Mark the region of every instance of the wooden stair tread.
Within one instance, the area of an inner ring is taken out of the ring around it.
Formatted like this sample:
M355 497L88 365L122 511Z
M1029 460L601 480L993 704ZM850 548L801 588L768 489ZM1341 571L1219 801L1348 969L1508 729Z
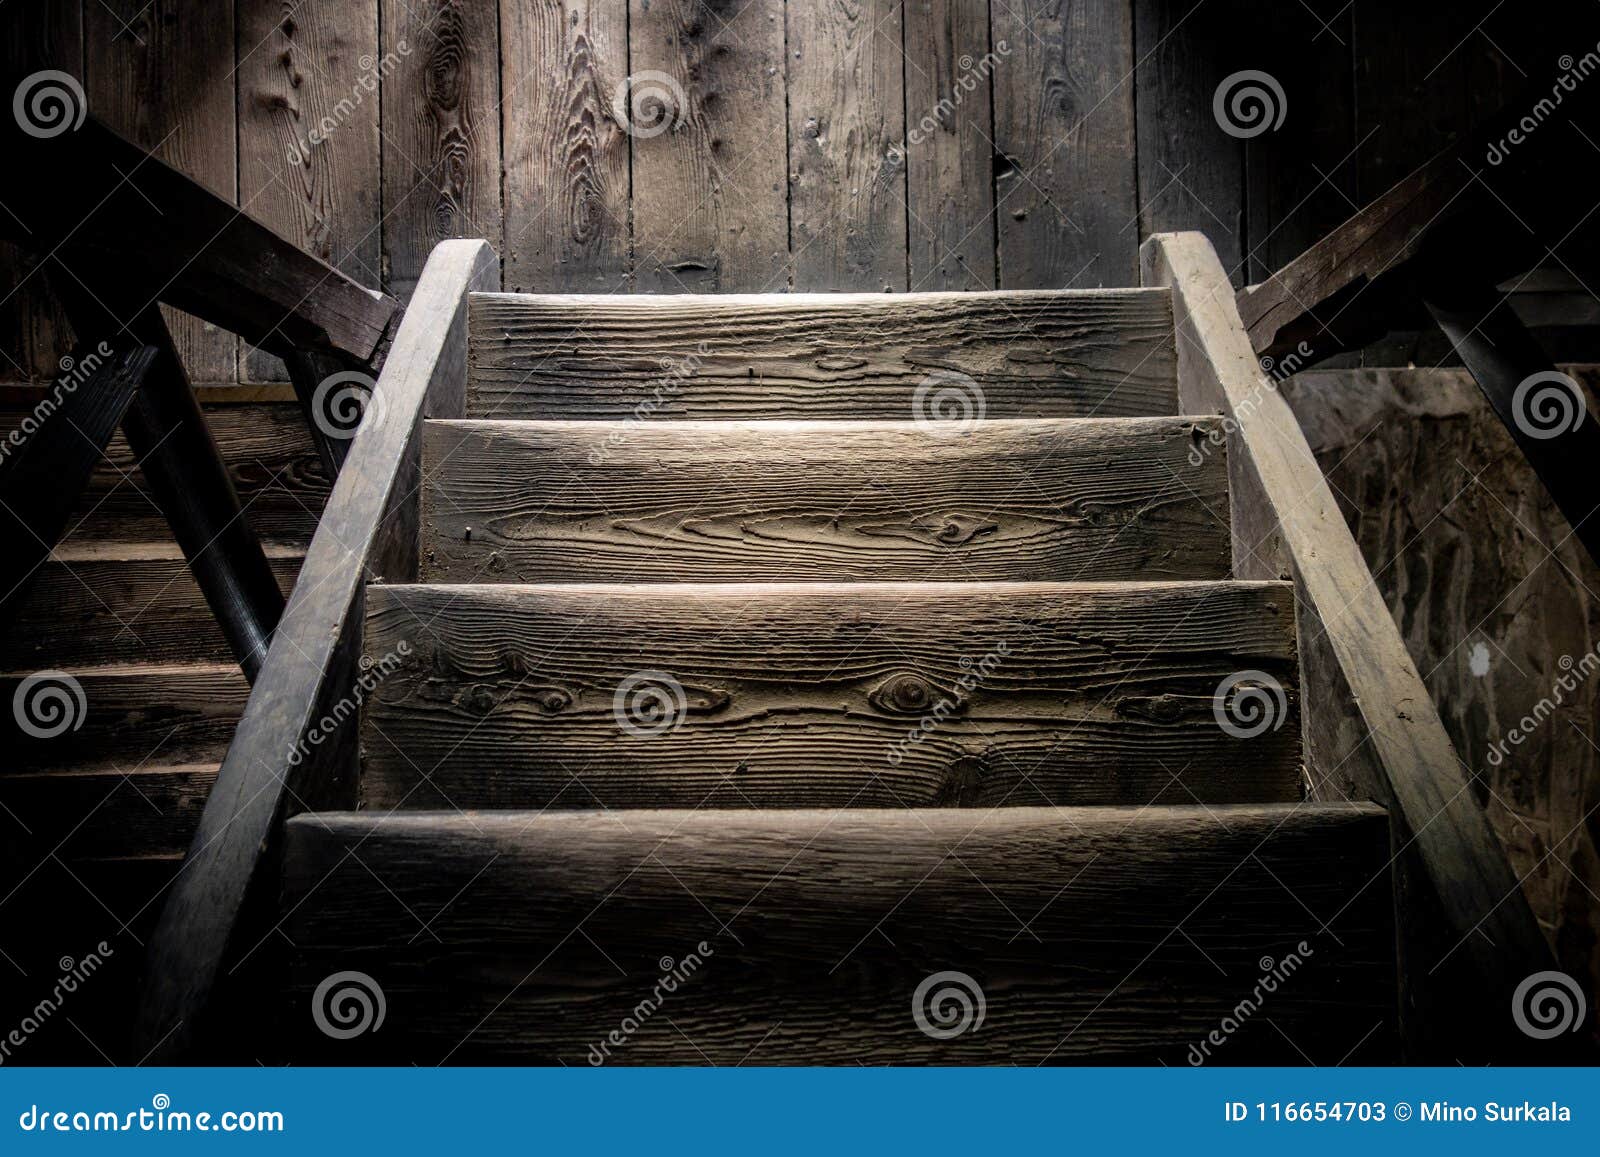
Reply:
M472 295L467 417L614 418L750 417L805 418L910 417L916 388L932 373L967 375L956 383L971 402L974 383L989 417L1124 416L1176 412L1176 358L1170 294L1163 290L1106 290L976 293L717 295Z
M650 581L916 579L1214 579L1227 577L1231 568L1226 471L1217 419L1162 418L987 420L965 429L900 421L433 421L424 429L423 579L427 581Z
M1218 1025L1270 965L1299 953L1302 965L1272 996L1271 1020L1241 1025L1224 1062L1289 1060L1296 1045L1319 1063L1335 1063L1367 1039L1380 1057L1392 1027L1394 960L1388 888L1374 885L1389 857L1386 816L1373 806L1256 805L1220 807L821 810L415 813L317 813L287 823L283 927L293 947L295 1007L333 970L361 969L382 985L389 1009L383 1033L336 1045L309 1030L297 1060L354 1060L364 1048L418 1063L493 1061L578 1064L626 1018L663 972L695 952L701 965L608 1061L623 1063L734 1063L754 1050L753 1063L1142 1061L1184 1064L1186 1048ZM919 982L949 969L968 974L987 998L982 1028L942 1041L918 1031L910 1008Z
M74 859L184 855L219 767L215 761L132 766L126 770L88 767L10 772L0 776L0 827L8 847L48 850Z
M365 654L382 676L365 699L363 790L368 804L383 807L801 806L1031 803L1126 804L1300 799L1301 783L1292 586L1284 583L876 583L429 585L370 586ZM1214 708L1219 685L1245 671L1278 684L1272 724L1248 739L1223 730ZM959 706L926 728L941 699ZM666 723L649 713L666 703Z

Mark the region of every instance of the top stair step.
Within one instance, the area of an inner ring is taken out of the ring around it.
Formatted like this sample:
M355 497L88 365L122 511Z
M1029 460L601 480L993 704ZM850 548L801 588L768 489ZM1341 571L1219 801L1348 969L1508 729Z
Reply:
M1174 414L1177 410L1174 335L1170 292L1164 289L895 294L653 295L563 295L475 294L471 300L468 417L572 419L657 418L784 418L1039 417L1127 417Z

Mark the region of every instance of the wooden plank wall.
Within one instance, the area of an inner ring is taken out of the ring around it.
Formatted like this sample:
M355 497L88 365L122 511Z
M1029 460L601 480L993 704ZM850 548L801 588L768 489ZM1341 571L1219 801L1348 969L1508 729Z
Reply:
M485 236L501 254L506 288L538 291L673 292L1031 288L1135 284L1138 243L1152 230L1204 229L1240 283L1265 276L1535 74L1552 73L1561 47L1556 20L1537 33L1512 9L1484 0L1446 6L1334 0L1264 5L1228 0L264 0L11 0L0 13L7 70L59 67L81 78L99 114L354 276L407 296L431 246L446 236ZM49 377L66 334L39 277L9 248L0 263L19 285L0 305L0 381ZM187 318L175 329L195 381L277 381L279 364ZM1213 110L1219 85L1240 70L1267 72L1283 90L1281 127L1248 137L1227 133Z

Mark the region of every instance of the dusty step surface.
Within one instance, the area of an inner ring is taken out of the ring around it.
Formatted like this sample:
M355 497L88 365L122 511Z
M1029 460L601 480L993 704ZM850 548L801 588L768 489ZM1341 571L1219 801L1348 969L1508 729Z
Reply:
M1300 799L1300 738L1291 588L1286 583L897 583L375 586L367 588L366 657L381 676L364 707L363 798L377 807L880 806L1233 802Z
M283 910L295 954L292 1001L281 1023L298 1036L297 1061L601 1063L1189 1063L1188 1052L1230 1018L1226 1043L1203 1058L1212 1063L1377 1063L1389 1055L1394 999L1386 817L1371 806L1275 806L1205 808L831 811L319 814L288 822ZM382 1030L334 1041L316 1031L309 1001L323 979L346 970L364 971L385 994ZM1263 1006L1241 1016L1241 1000Z
M0 716L0 741L5 743L8 770L96 769L129 772L148 766L220 762L244 708L250 688L237 666L204 662L179 664L132 664L0 673L0 697L13 708Z
M1170 293L1162 288L1073 291L894 294L647 295L596 296L479 294L470 303L471 346L467 416L509 418L910 418L914 409L946 417L981 410L990 417L1132 416L1176 413L1174 334Z
M74 539L64 544L38 570L14 614L0 632L0 670L24 670L41 666L63 667L133 663L203 661L230 662L232 654L179 549L170 539L162 542L93 542ZM268 546L269 561L286 596L290 591L304 554L298 547Z
M1220 419L986 420L966 428L911 422L593 422L471 421L428 422L424 432L423 580L458 582L635 581L1217 579L1230 575L1226 463L1208 440L1220 432Z
M122 770L106 769L12 772L0 775L0 837L14 849L26 848L25 856L51 852L70 857L181 855L187 850L220 765L210 762L190 764L151 763Z

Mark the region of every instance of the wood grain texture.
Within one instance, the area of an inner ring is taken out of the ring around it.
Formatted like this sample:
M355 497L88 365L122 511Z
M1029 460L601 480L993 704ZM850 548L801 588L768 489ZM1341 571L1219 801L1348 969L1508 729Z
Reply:
M853 0L846 2L786 5L790 228L795 290L906 290L906 189L904 168L891 162L891 152L903 139L905 120L901 0Z
M290 240L366 286L381 286L381 186L379 117L381 76L390 68L379 53L378 2L305 4L294 0L253 0L238 6L238 110L240 200L250 212ZM240 380L286 381L282 362L241 342Z
M1006 288L1050 288L1130 285L1136 283L1136 243L1139 209L1136 185L1135 96L1132 6L1125 0L1022 0L991 5L994 48L1008 53L994 71L994 170L1000 285Z
M1211 802L1299 799L1299 736L1290 591L1282 584L851 583L369 587L365 651L376 662L410 648L366 701L363 798L378 807L871 806L1147 803L1193 796ZM1264 671L1286 690L1271 714L1276 728L1244 740L1223 732L1212 706L1219 683L1241 671Z
M498 250L502 240L499 57L498 16L494 5L464 0L381 0L382 52L398 57L399 64L382 85L383 241L384 272L388 291L408 302L426 262L438 241L453 238L484 238Z
M503 418L908 418L918 386L938 371L969 375L974 384L953 383L974 409L979 391L987 417L1137 416L1175 413L1170 299L1159 292L1122 290L1061 293L812 294L745 296L606 297L483 295L474 296L468 416Z
M79 705L71 705L65 695L48 706L40 697L62 682L48 678L23 692L22 687L34 671L0 673L0 691L8 704L21 697L35 708L21 716L14 710L0 717L0 730L10 754L8 766L15 769L118 768L129 770L147 764L220 761L243 709L250 686L233 664L145 664L83 668L66 672L82 691ZM55 709L60 706L75 725L57 735L48 734L65 720ZM46 732L41 738L22 729L23 719Z
M221 7L203 0L108 0L84 5L86 88L90 107L116 130L231 203L238 200L234 13L231 5ZM163 308L190 381L215 382L237 379L237 339L230 333L186 315ZM80 280L105 271L72 269Z
M644 292L778 292L788 287L788 211L785 106L784 3L774 0L630 0L628 32L636 126L632 136L632 205L637 289Z
M1306 687L1333 693L1307 700L1308 732L1324 735L1323 715L1339 720L1354 702L1364 731L1352 736L1357 745L1342 752L1313 744L1312 782L1320 783L1353 754L1364 772L1363 792L1390 807L1408 850L1433 888L1455 942L1450 951L1473 962L1484 998L1503 1002L1524 977L1552 965L1550 949L1478 801L1424 685L1288 405L1265 385L1221 266L1206 238L1192 233L1155 237L1145 244L1145 279L1173 287L1179 329L1180 389L1187 409L1220 409L1236 418L1230 463L1236 574L1294 576L1303 653L1323 652L1348 683L1348 691L1324 680ZM1507 1026L1486 1025L1483 1046L1501 1059L1526 1055L1528 1040Z
M909 285L912 290L986 290L995 288L994 163L992 77L1012 50L1009 42L991 55L989 35L990 7L986 0L915 0L904 7L905 31L906 141L898 153L906 168Z
M180 552L173 543L79 542L59 550L41 566L24 601L0 631L0 670L28 671L49 667L193 661L228 663L233 657ZM286 598L299 568L301 553L295 548L270 548L269 561Z
M1383 815L1373 807L1187 807L1141 809L1009 809L978 814L955 811L625 812L304 816L291 822L286 852L285 931L295 946L292 1025L304 1023L295 1062L818 1064L1190 1063L1186 1052L1248 998L1264 967L1299 957L1271 997L1270 1016L1248 1017L1214 1062L1334 1063L1353 1049L1370 1062L1391 1054L1393 937L1384 890L1368 884L1383 873L1389 847ZM310 988L335 969L365 969L383 986L389 1010L381 1033L331 1043L304 1012ZM912 1005L920 982L946 969L966 973L985 996L982 1025L940 1041L917 1028ZM662 1001L651 995L665 968L684 977Z
M135 768L41 772L10 772L0 775L0 826L13 853L24 855L57 854L67 858L158 855L181 856L187 847L216 774L216 762L190 764L153 764Z
M504 276L507 289L609 293L631 287L629 140L613 109L615 93L626 85L629 68L628 9L616 0L504 0L501 7L505 231Z
M423 579L430 582L988 580L1220 579L1231 574L1225 461L1199 449L1224 437L1219 423L1179 419L987 421L950 433L908 422L698 423L436 421L424 431Z

